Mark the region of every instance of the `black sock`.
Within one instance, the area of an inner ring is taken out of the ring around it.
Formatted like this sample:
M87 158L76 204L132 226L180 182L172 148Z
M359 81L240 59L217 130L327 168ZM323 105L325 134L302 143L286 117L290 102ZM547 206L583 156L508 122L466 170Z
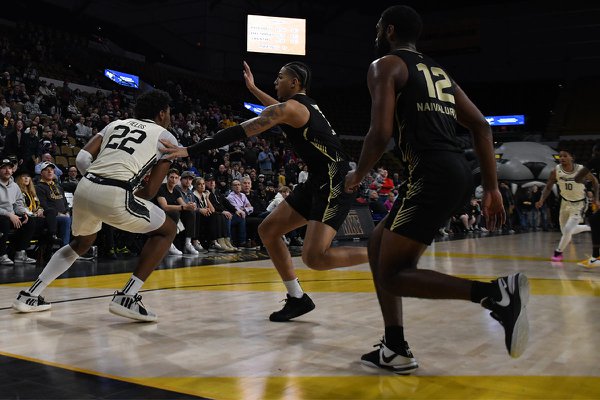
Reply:
M600 256L600 247L598 246L594 246L593 248L592 257L597 258L599 258Z
M387 347L393 350L394 348L402 346L405 340L402 326L385 326L385 342Z
M497 300L501 300L501 294L498 285L495 281L493 282L486 282L474 281L472 285L471 292L471 301L475 303L480 303L483 298L490 297Z

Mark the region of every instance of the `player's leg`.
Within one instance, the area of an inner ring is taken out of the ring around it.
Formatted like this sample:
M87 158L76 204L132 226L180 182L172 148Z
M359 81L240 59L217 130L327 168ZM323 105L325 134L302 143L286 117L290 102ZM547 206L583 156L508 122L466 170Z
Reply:
M563 204L561 206L561 227L562 235L558 245L551 259L553 261L562 261L563 257L563 252L571 241L573 235L590 230L589 225L580 225L581 217L581 210L577 203L573 204L563 200Z
M400 374L408 374L414 371L418 366L416 361L412 354L404 337L402 305L402 298L391 294L383 290L378 283L379 248L381 247L381 242L385 224L386 224L387 215L374 229L369 238L368 248L369 262L373 276L377 296L383 318L385 332L378 349L362 355L361 362L366 365L373 367L388 369Z
M45 301L41 294L45 289L51 283L70 268L80 255L85 254L94 242L96 238L96 233L88 235L74 237L71 242L54 253L42 272L33 284L26 291L21 291L13 303L13 308L21 312L35 312L48 310L51 308L51 304Z
M260 238L267 251L287 290L286 303L280 311L275 312L270 315L270 320L276 322L284 322L296 317L304 314L314 309L315 305L301 287L293 266L291 255L288 248L281 237L290 231L306 225L306 220L302 215L289 205L287 201L283 201L267 216L259 226L258 231Z
M596 211L590 216L589 221L590 226L591 230L592 242L592 255L590 258L579 263L578 264L587 268L592 268L600 266L600 212Z
M302 253L302 257L303 261L309 268L317 270L326 270L356 265L368 262L367 250L365 247L347 246L331 247L331 244L337 232L334 228L320 221L310 220L307 225Z
M148 211L145 219L136 217L130 214L124 215L120 221L112 221L113 226L135 233L144 233L149 236L142 249L134 272L121 291L116 292L109 306L109 311L114 314L142 321L151 322L156 320L157 316L143 305L139 293L144 283L167 253L176 235L176 226L173 220L167 217L161 208L146 200L135 198L128 202L129 207L136 205L138 216L142 208Z
M71 242L54 253L42 272L30 288L25 291L21 291L13 303L13 308L21 312L31 312L44 311L50 309L51 305L45 301L41 294L46 287L71 267L78 257L86 253L94 242L96 237L96 233L101 229L101 220L94 215L90 210L87 197L91 193L85 189L75 194L73 206L73 222L72 226L74 237ZM85 181L82 186L92 183Z

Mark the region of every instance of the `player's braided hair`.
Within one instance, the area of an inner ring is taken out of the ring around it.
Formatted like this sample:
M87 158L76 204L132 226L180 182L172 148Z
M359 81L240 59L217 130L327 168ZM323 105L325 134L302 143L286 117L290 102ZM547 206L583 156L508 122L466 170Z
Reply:
M310 68L305 64L299 61L294 61L284 65L284 69L285 68L293 73L298 79L302 88L308 91L311 82L312 74Z

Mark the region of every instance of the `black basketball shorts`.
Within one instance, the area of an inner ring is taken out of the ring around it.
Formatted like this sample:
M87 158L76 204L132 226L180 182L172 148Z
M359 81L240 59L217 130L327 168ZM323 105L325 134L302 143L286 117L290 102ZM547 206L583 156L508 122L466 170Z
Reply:
M460 153L446 152L429 152L416 157L412 164L408 166L409 175L408 182L404 187L390 211L385 227L393 232L425 244L430 245L436 233L457 210L462 209L470 200L473 189L473 179L471 169L464 155Z
M337 231L340 227L348 214L355 195L351 193L346 193L344 189L345 176L350 169L348 161L342 162L333 162L326 165L319 171L315 171L311 170L308 180L303 184L298 185L286 199L289 205L306 219L318 221L322 222L330 226Z

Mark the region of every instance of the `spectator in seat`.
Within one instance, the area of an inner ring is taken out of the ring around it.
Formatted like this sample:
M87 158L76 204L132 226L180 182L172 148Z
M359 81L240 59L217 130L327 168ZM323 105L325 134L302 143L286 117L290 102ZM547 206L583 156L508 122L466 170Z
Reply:
M168 171L167 182L162 184L159 189L155 198L156 202L175 223L179 225L182 211L195 211L195 203L185 203L181 191L177 187L180 181L180 175L177 169L172 168ZM173 242L169 250L169 254L174 255L181 255L184 253L176 247ZM188 226L190 232L195 228ZM186 230L185 224L182 220L182 222Z
M383 204L379 199L379 193L375 190L370 190L369 201L368 203L374 222L377 223L387 215L388 211Z
M241 182L238 180L234 180L231 185L231 191L227 197L227 199L236 209L231 221L231 227L233 243L235 247L246 247L246 216L252 214L253 208L245 194L241 192Z
M28 159L29 145L29 135L25 133L23 120L16 120L14 129L9 130L6 136L5 145L3 152L5 158L15 157L18 161L18 166L21 167L24 162Z
M263 192L259 190L252 190L252 181L249 176L245 176L240 180L241 184L241 191L252 205L253 209L252 215L246 215L246 231L247 235L246 248L255 248L261 244L262 244L258 232L258 227L264 219L266 215L267 203Z
M305 163L302 167L302 168L298 175L298 184L301 184L307 181L309 175L308 171L308 167Z
M388 192L387 198L384 203L384 206L388 212L391 210L395 201L396 197L393 191L389 193Z
M243 161L246 166L250 168L256 168L257 166L259 151L255 145L252 140L248 140L244 149L243 153Z
M0 264L7 265L11 265L15 263L35 263L35 260L27 256L26 250L33 235L35 230L35 225L29 222L28 209L26 208L22 193L19 187L14 181L12 177L14 170L14 163L8 159L3 159L0 162L0 234ZM9 257L7 253L7 239L9 232L14 229L15 235L11 239L15 252L14 262Z
M275 158L269 147L268 144L263 147L258 156L258 163L261 174L269 175L269 176L273 175L273 165L275 162Z
M78 123L76 125L75 135L80 144L86 144L93 135L91 124L91 119L81 116Z
M220 164L217 171L214 175L217 185L218 190L225 195L227 195L230 187L233 180L231 176L227 170L227 168L224 164Z
M63 188L58 183L56 179L55 172L56 166L50 162L44 162L41 166L40 180L36 186L36 190L41 206L44 210L48 210L52 209L56 210L57 216L57 229L58 235L62 240L62 245L65 246L70 243L71 229L71 218L69 214L69 209Z
M57 210L52 208L45 210L41 205L32 179L29 173L24 171L17 175L16 182L22 192L24 203L28 210L29 223L35 224L35 232L42 232L44 228L46 228L53 244L62 244L63 242L57 235Z
M190 171L184 171L181 176L180 181L180 188L185 205L194 204L195 206L193 210L185 210L181 211L181 219L185 228L185 238L184 251L189 254L197 255L205 249L200 245L197 234L198 230L197 208L196 199L193 192L194 191L193 182L195 175Z
M62 183L63 188L65 192L74 193L78 183L80 179L78 176L78 170L74 165L68 168L67 176L63 176Z
M51 163L54 167L54 173L55 177L59 179L63 175L63 171L54 164L52 155L49 153L43 153L41 157L41 161L36 165L34 171L36 176L40 176L41 174L42 167L43 165L47 165L47 163Z
M227 233L224 242L226 245L226 249L230 250L239 251L231 242L230 238L231 236L231 221L236 211L236 209L218 189L217 191L214 175L210 174L205 177L206 187L210 194L209 199L214 208L216 213L222 214L227 219ZM220 248L222 244L218 243L214 246L219 250L226 250Z
M39 142L38 131L38 125L32 122L31 126L25 131L29 134L28 141L28 152L27 150L28 158L24 161L23 168L30 174L34 174L35 166L40 160Z
M385 169L381 169L380 174L380 179L379 177L380 182L381 182L379 187L378 194L381 196L386 196L395 188L393 180L388 176L388 171Z
M206 183L204 178L199 177L194 180L194 186L195 190L193 192L197 206L196 210L198 223L196 224L197 230L196 235L200 240L201 244L208 250L211 246L220 251L229 252L236 252L236 250L228 246L225 240L227 236L228 226L228 219L221 213L217 213L209 198L211 193L206 189Z

